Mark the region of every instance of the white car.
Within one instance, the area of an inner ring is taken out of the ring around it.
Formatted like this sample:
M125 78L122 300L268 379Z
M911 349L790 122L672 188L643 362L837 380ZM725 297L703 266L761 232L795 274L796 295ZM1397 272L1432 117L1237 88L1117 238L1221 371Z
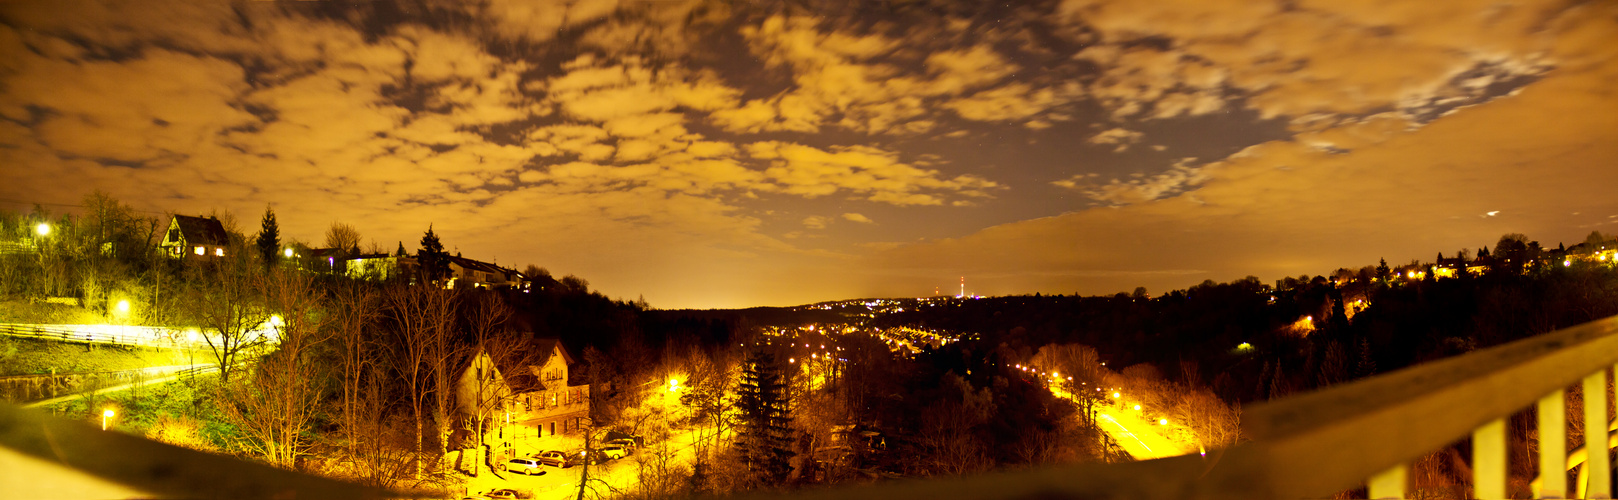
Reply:
M605 458L614 460L622 458L628 454L628 448L624 446L615 444L610 444L597 449Z
M541 469L541 462L533 458L515 458L509 460L505 466L506 471L528 475L542 475L546 472Z

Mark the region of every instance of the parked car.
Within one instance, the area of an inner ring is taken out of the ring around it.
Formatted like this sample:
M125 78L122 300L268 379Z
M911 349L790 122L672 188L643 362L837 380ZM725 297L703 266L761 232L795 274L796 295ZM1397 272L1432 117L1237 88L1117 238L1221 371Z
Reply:
M514 458L507 461L505 468L507 472L520 473L527 475L542 475L546 472L541 469L542 462L534 458Z
M639 446L636 440L628 438L623 438L619 439L608 440L605 444L607 446L619 446L623 447L626 454L633 453Z
M629 453L629 448L623 445L617 444L608 444L608 445L598 448L598 451L604 458L612 460L621 459Z
M484 494L484 498L495 500L515 500L522 498L516 490L510 489L496 489L488 492Z
M551 450L545 451L532 455L532 458L542 464L561 468L569 467L567 454L560 451Z
M561 467L565 468L583 464L587 461L593 465L602 461L598 457L594 460L587 460L590 458L586 451L582 449L576 449L566 453L565 464Z

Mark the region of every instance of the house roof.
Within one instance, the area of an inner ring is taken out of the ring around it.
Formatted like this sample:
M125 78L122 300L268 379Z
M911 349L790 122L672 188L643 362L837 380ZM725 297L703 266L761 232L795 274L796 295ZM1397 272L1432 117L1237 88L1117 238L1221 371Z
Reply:
M180 231L182 238L189 244L224 246L228 244L228 235L218 219L211 217L196 217L180 215L174 215L174 224Z
M511 274L519 274L515 270L506 268L493 264L457 256L450 255L443 256L450 262L455 263L463 268L479 271L504 275Z

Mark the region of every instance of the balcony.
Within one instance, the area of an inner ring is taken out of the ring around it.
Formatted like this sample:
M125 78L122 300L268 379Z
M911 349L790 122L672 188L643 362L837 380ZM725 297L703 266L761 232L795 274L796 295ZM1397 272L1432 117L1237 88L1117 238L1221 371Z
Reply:
M1088 463L957 477L742 496L847 499L931 498L1252 499L1328 498L1339 492L1367 486L1371 498L1405 498L1409 462L1459 440L1471 439L1474 498L1507 498L1507 418L1520 411L1535 408L1541 440L1536 498L1610 498L1611 484L1607 473L1583 474L1571 486L1566 480L1570 464L1589 470L1609 471L1608 454L1565 450L1565 390L1579 383L1586 389L1585 422L1608 422L1606 376L1618 359L1618 316L1252 407L1245 412L1244 428L1251 440L1228 449L1149 461L1117 464ZM22 462L50 463L65 478L96 477L143 491L167 495L198 496L367 498L386 493L151 442L0 405L0 469ZM1597 432L1599 449L1609 448L1610 438Z

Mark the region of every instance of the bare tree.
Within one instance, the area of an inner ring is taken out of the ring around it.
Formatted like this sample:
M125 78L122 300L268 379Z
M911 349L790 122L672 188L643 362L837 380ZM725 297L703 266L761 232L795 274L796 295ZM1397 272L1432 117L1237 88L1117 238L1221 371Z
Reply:
M361 409L365 376L375 373L375 347L366 334L376 317L379 298L374 288L366 284L350 282L337 285L330 298L332 325L339 354L338 378L342 387L342 395L340 411L344 432L348 434L348 450L351 456L358 453L358 434L364 414Z
M1079 407L1085 424L1091 428L1095 427L1095 414L1099 405L1103 403L1107 395L1097 390L1103 383L1107 369L1101 365L1098 353L1091 347L1078 344L1054 344L1041 347L1029 363L1040 370L1055 373L1052 382L1070 396Z
M386 323L392 337L387 344L394 366L405 389L414 425L413 447L416 453L415 476L419 478L422 472L422 441L424 437L424 411L429 398L437 385L434 372L440 365L432 359L433 353L438 350L434 344L450 326L453 314L449 292L429 286L409 286L399 285L391 288L383 295L386 309Z
M348 224L337 222L333 222L325 234L325 244L327 248L333 248L345 252L353 251L358 248L361 240L358 230Z
M261 269L253 263L248 252L229 252L217 261L194 266L196 275L190 278L189 297L191 319L205 331L201 337L210 349L220 370L222 382L229 382L234 367L243 355L264 344L267 340L260 328L270 322L273 316L263 305L265 280Z
M702 423L712 435L712 450L723 449L722 439L734 416L733 405L735 401L734 395L739 373L739 364L725 358L717 358L709 355L698 347L693 347L688 358L688 380L680 390L679 397L682 404L691 409L694 419Z
M347 432L354 445L353 470L356 479L361 483L390 489L399 479L408 476L413 457L419 448L403 441L400 436L408 436L409 423L390 417L392 408L389 403L391 399L383 382L387 376L384 369L375 363L369 363L353 407L358 418Z
M1191 429L1193 433L1203 446L1210 449L1227 447L1237 442L1240 437L1240 407L1228 405L1208 389L1179 391L1171 407L1171 416Z
M479 455L473 466L472 475L479 475L479 463L484 462L487 456L485 436L489 424L506 403L512 392L502 375L501 369L524 369L532 362L522 340L506 334L505 326L512 314L511 308L496 294L486 293L470 296L467 314L474 345L471 358L459 380L468 390L460 396L460 407L467 415Z
M294 467L298 456L306 452L308 443L305 434L312 427L319 395L315 374L317 370L314 355L320 344L332 336L324 326L327 316L317 309L318 297L308 277L283 270L275 270L266 283L265 291L269 308L279 312L282 319L274 330L274 351L261 357L245 379L222 385L225 400L222 410L247 438L242 445L273 465L290 469Z
M974 391L970 384L952 373L945 376L941 382L941 389L947 393L921 413L921 425L917 438L927 451L920 464L924 472L948 475L963 475L984 470L991 464L974 428L988 421L994 410L993 396L987 388Z

